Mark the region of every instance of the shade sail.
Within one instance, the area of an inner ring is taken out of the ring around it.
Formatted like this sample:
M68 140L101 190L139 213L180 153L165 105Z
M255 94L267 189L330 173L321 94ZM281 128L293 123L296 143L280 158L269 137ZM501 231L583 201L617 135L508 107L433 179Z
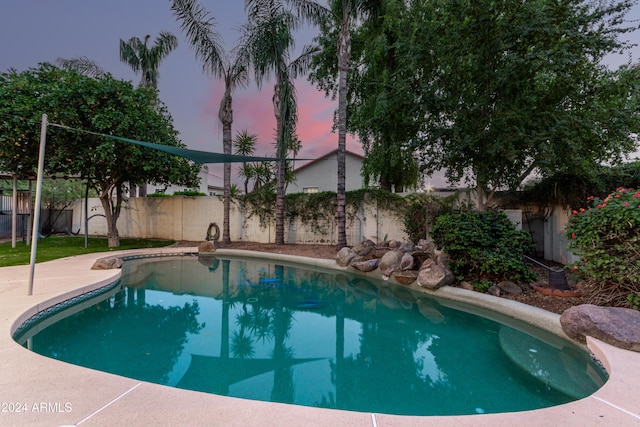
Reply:
M233 155L218 153L195 150L179 147L157 144L109 135L104 135L110 138L142 146L186 158L198 164L215 163L229 163L268 162L277 161L281 159L270 157L245 156L237 155Z

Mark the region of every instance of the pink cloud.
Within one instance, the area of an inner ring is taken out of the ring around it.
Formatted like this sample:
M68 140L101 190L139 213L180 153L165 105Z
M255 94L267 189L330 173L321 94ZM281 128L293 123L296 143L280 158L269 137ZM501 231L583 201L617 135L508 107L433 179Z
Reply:
M298 104L298 118L297 133L302 143L302 148L297 157L311 159L316 158L336 148L338 143L338 135L332 131L334 110L337 106L337 102L325 97L324 93L318 90L305 80L297 80L296 85ZM250 133L258 134L258 143L254 154L270 156L275 155L275 149L273 145L276 124L272 105L273 83L263 84L262 90L258 91L255 86L245 89L236 90L233 99L234 118L233 133L246 129ZM223 92L222 81L212 79L205 97L200 103L200 118L202 125L215 135L221 140L222 136L222 129L217 116L219 105ZM359 142L351 135L347 135L347 150L362 154L363 150ZM221 146L215 150L222 150Z

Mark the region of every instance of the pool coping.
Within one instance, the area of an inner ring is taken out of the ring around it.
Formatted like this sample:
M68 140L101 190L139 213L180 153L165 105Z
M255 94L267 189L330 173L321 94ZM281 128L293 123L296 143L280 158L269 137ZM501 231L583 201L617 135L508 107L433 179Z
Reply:
M247 400L178 389L139 381L56 361L31 352L16 343L12 338L13 331L33 314L73 297L89 292L113 282L119 278L120 270L90 270L93 263L100 258L118 256L187 254L197 252L196 248L170 248L89 254L36 264L33 296L27 296L28 266L0 267L0 406L0 425L159 425L202 425L221 424L232 426L303 424L307 426L414 426L426 423L435 426L528 426L551 425L575 426L592 425L640 425L640 353L623 350L589 337L586 345L604 365L610 377L606 384L594 394L578 401L539 410L494 414L417 417L343 411ZM432 293L454 304L465 302L511 316L563 336L558 315L509 300L454 288L443 288ZM238 255L307 264L328 269L343 270L335 261L278 254L268 254L251 251L220 249L218 255Z

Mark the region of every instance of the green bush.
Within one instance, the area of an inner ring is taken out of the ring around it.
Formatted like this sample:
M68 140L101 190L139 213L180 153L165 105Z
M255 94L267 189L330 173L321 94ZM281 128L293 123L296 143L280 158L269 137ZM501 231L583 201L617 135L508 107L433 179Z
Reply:
M530 271L523 259L523 255L532 251L533 245L529 234L516 228L509 220L504 212L488 212L471 211L444 215L437 218L432 230L431 235L435 243L449 255L449 267L459 280L484 283L488 280L495 282L509 280L518 283L528 283L535 279L535 275Z
M196 190L183 190L181 191L177 191L172 194L175 196L181 195L184 196L193 197L206 196L206 194L198 191Z
M408 205L404 211L402 219L403 219L404 230L407 234L412 242L416 243L421 239L425 238L427 234L431 229L436 219L440 216L445 214L454 212L454 206L458 198L457 193L446 198L434 196L427 194L416 194L407 196Z
M578 271L585 280L585 291L591 303L604 305L637 307L638 296L640 292L640 222L640 192L632 189L619 188L603 200L593 196L587 198L593 206L587 209L574 210L566 229L569 240L568 248L576 255L580 257L580 261L573 265L573 269Z

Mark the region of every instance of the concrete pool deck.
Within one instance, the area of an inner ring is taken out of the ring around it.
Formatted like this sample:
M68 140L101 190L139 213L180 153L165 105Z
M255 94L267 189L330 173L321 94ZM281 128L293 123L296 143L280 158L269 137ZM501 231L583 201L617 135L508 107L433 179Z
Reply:
M366 426L373 427L430 425L435 426L607 426L640 426L640 354L619 349L594 339L588 339L588 347L608 370L610 378L604 386L592 395L578 401L540 410L509 413L456 416L412 417L333 410L239 399L183 390L139 381L60 362L31 352L12 340L12 332L32 315L55 304L111 283L119 277L121 270L90 270L96 259L108 256L137 253L142 251L129 251L91 254L36 264L33 296L27 296L29 266L5 267L0 269L0 426L12 426L193 425L260 426L300 425L311 426ZM507 300L482 295L478 302L480 306L499 306L500 311L531 322L541 319L543 328L559 332L559 316ZM164 248L143 251L154 254L171 254L194 252L196 248ZM459 301L469 301L479 295L466 291L453 290L449 297ZM305 258L312 265L331 267L336 265L334 261ZM219 254L241 254L266 256L255 252L220 250ZM269 258L302 262L299 258L268 254Z

